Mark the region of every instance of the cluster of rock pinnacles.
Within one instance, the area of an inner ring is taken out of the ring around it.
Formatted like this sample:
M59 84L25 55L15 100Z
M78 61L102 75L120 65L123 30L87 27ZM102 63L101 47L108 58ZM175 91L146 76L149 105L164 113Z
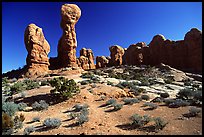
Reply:
M188 70L200 73L202 73L202 32L195 28L192 29L185 35L184 40L173 41L166 39L162 35L158 35L154 36L152 40L148 46L143 42L138 42L140 43L130 45L126 50L120 46L116 45L109 47L110 53L110 57L100 56L96 56L96 66L94 63L94 58L93 51L90 49L82 48L80 51L80 57L76 59L76 52L77 42L75 29L75 25L78 21L81 15L81 10L77 5L73 4L64 4L61 8L61 23L60 25L63 31L63 33L58 43L58 53L57 57L48 58L48 54L50 51L50 46L44 36L42 29L37 26L33 24L28 25L25 31L24 39L26 47L28 54L26 59L26 63L27 68L26 75L29 76L43 74L51 69L57 69L67 67L79 67L85 70L112 66L125 65L149 65L153 66L162 63L167 64L173 67L183 70Z

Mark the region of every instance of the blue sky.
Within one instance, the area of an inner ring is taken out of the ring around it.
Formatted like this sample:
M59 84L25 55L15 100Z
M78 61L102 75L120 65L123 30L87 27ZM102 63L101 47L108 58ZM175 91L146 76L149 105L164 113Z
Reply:
M77 41L78 41L77 52L77 57L79 57L79 50L84 47L92 49L95 57L103 55L110 56L109 47L116 44L126 48L130 45L139 42L145 42L147 45L152 40L153 36L160 34L164 35L166 39L176 40L180 40L184 39L184 35L192 28L197 28L202 31L202 2L70 2L70 4L77 4L80 8L82 12L81 17L76 25ZM49 42L51 50L48 57L57 57L57 47L58 41L62 35L62 30L60 26L61 15L60 14L61 5L65 4L65 2L2 2L2 73L22 67L26 64L26 60L27 52L24 43L24 32L26 27L31 23L33 23L42 28L46 39Z

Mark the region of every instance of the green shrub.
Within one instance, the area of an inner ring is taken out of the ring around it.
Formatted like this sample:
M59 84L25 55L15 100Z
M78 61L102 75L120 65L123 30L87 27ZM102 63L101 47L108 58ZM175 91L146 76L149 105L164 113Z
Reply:
M79 77L86 78L93 78L94 76L94 74L90 72L86 73L84 73Z
M18 105L13 102L4 102L2 105L2 112L3 112L9 115L10 116L14 116L16 112L17 110L18 112Z
M123 100L124 104L127 105L125 104L130 104L131 105L135 103L139 103L140 101L136 98L126 98L124 99Z
M183 89L182 89L178 92L176 96L178 97L176 98L185 99L191 99L193 96L193 92L195 92L191 89L189 88L185 88Z
M78 125L82 125L83 123L88 122L89 119L87 115L81 114L77 117L77 123Z
M16 82L18 83L13 83L15 84L11 86L10 89L12 94L20 93L21 92L25 90L26 90L26 85L22 82Z
M151 98L147 95L141 95L141 99L145 100L149 100Z
M116 111L120 110L123 106L123 104L113 104L112 106L114 107L113 110Z
M40 87L41 86L47 86L45 85L50 86L50 84L48 80L45 80L41 81Z
M109 85L113 86L114 85L113 82L107 81L107 85Z
M24 80L23 82L26 86L26 90L28 90L35 89L40 87L39 83L28 79Z
M27 104L23 102L19 103L18 104L18 110L20 111L24 111L27 106Z
M195 117L200 113L201 113L202 110L200 108L194 107L190 107L189 112L187 115L189 117ZM184 114L184 116L185 116L185 115Z
M24 130L24 135L31 135L29 134L35 131L35 130L34 126L28 126L30 127L26 127Z
M48 118L43 121L43 125L47 127L48 128L58 128L61 124L61 120L57 118Z
M33 117L32 120L32 122L40 122L40 117Z
M2 135L11 135L13 133L14 121L13 121L11 116L6 113L3 112L2 115Z
M32 109L36 111L39 111L48 109L49 105L50 104L47 104L44 100L40 100L39 104L36 100L32 105Z
M180 99L176 99L176 100L168 105L170 108L176 108L180 107L189 106L190 104L190 103L184 100Z
M115 104L116 102L116 100L114 99L109 99L108 102L107 100L105 104L108 105Z
M133 115L129 118L133 121L132 122L131 124L138 127L142 127L151 121L151 119L148 115L140 116L139 114L135 114Z
M154 126L156 130L161 130L166 126L168 122L165 122L162 118L158 117L154 118L153 119L154 123L155 122Z
M160 97L164 98L168 98L169 96L169 94L167 93L160 93Z
M156 104L149 102L145 102L147 103L144 103L142 107L147 107L148 106L149 107L148 110L152 110L157 108L158 106Z
M88 105L86 104L80 105L82 104L77 104L72 107L76 109L74 111L78 112L86 108L88 108Z
M53 94L57 94L61 96L60 97L63 99L66 99L71 97L79 91L79 88L76 83L73 79L69 80L64 78L65 77L61 77L57 78L52 79L54 80L49 81L51 86L55 88L49 91Z

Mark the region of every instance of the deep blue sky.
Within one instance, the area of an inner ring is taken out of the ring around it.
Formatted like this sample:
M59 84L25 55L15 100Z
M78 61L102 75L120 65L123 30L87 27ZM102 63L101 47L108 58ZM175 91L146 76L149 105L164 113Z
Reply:
M81 17L76 25L76 30L78 43L77 50L77 57L79 57L79 50L83 47L90 48L94 51L94 57L103 55L110 56L109 47L116 44L126 48L131 44L144 41L147 45L157 33L165 36L165 38L173 40L179 40L184 39L184 36L191 28L195 27L202 31L202 2L70 2L78 5L82 11ZM57 57L57 45L62 33L60 26L61 15L60 14L61 5L65 4L65 2L2 2L2 72L5 72L22 67L26 64L26 60L27 52L24 43L24 30L31 22L42 28L45 36L50 45L51 49L48 57Z

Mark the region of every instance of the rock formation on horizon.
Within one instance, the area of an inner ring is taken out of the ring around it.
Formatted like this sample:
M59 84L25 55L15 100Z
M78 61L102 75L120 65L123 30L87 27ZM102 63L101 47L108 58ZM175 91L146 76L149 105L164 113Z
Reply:
M63 31L63 34L58 43L58 54L57 59L60 67L77 67L76 51L77 43L75 28L75 25L78 21L81 15L81 11L79 7L77 5L73 4L63 4L61 8L61 17L62 17L60 25Z
M93 51L90 49L82 48L80 51L80 57L77 59L77 63L79 67L82 67L82 69L87 70L91 69L95 69L96 68L94 62L94 58Z
M99 68L108 67L109 61L109 59L107 57L103 56L97 56L96 59L96 68Z
M115 45L113 46L112 46L109 48L110 52L110 58L111 56L110 63L109 61L110 66L117 66L122 65L123 60L124 50L121 46Z
M25 46L28 52L26 60L27 69L28 69L25 75L28 76L30 76L42 74L49 70L48 68L49 64L48 54L50 51L50 46L46 39L45 38L42 29L34 24L31 24L26 27L24 35L24 40Z

